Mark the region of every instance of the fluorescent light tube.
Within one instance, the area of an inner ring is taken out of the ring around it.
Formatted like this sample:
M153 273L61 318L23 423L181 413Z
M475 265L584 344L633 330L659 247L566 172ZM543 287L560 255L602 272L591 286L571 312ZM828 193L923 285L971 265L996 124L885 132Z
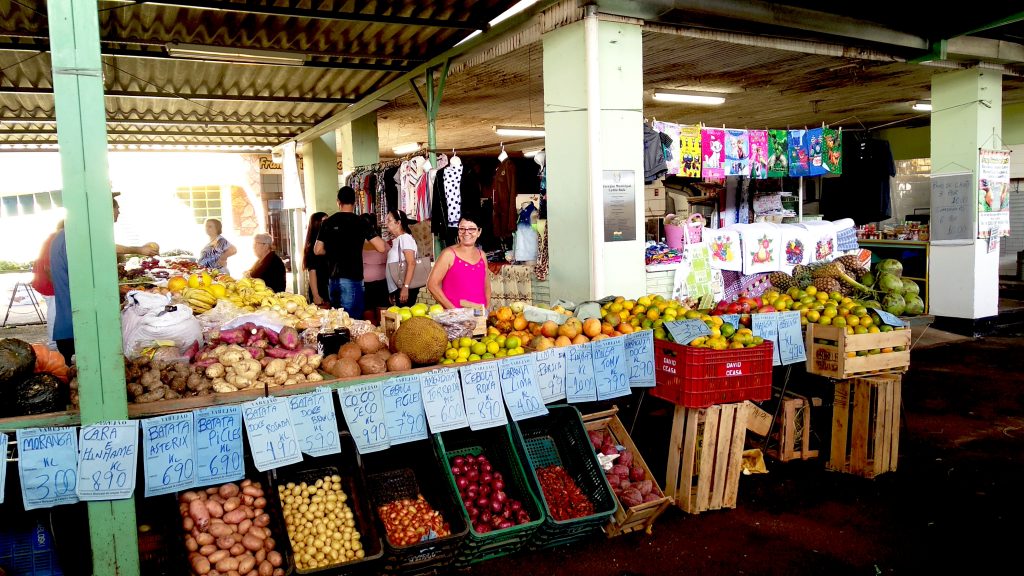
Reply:
M913 104L912 109L916 111L928 112L932 111L932 105L930 101L918 101Z
M513 126L494 126L493 128L496 134L502 136L542 137L545 137L545 129L541 127Z
M723 96L711 93L694 93L672 92L654 92L654 99L659 101L675 103L684 103L704 105L719 105L725 102L725 98Z
M394 154L401 156L401 155L410 154L419 150L421 146L419 142L411 142L396 146L392 148Z
M239 48L229 48L172 42L166 45L167 52L171 57L176 58L239 63L290 66L302 66L307 59L307 55L273 51Z

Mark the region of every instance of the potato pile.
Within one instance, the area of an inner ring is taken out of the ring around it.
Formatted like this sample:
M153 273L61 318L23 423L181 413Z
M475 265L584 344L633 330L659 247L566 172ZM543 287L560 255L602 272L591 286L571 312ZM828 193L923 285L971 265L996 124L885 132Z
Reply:
M349 378L364 375L382 374L388 372L400 372L409 370L413 367L410 358L404 353L391 353L381 340L377 333L369 332L360 335L353 341L342 346L336 354L329 355L323 359L322 366L325 371L338 378Z
M240 485L231 483L198 491L184 492L179 499L179 505L192 574L202 576L284 576L283 557L275 548L276 543L269 528L270 518L265 509L267 502L259 482L244 480Z
M317 370L321 362L321 356L310 348L302 348L295 354L287 358L273 358L266 356L259 360L254 359L249 350L237 345L220 345L210 351L196 363L197 368L201 368L205 377L211 380L213 391L221 393L267 386L286 386L300 383L322 381L323 377Z
M187 361L166 361L158 358L153 359L143 356L135 359L125 361L125 377L129 400L136 403L145 403L168 399L175 399L188 396L207 395L214 392L211 382L193 369Z
M286 527L293 551L296 569L307 570L364 559L365 553L355 523L354 513L347 503L348 497L342 489L340 475L331 475L319 479L313 484L291 482L278 486Z

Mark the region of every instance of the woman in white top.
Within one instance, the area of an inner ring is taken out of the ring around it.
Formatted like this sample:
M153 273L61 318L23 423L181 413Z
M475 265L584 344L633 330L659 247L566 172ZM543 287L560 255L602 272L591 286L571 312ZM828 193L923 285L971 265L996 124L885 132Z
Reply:
M404 281L400 287L388 272L387 277L388 287L392 303L398 306L410 306L416 303L420 288L409 288L415 269L415 260L417 256L417 245L411 233L408 217L405 212L398 210L391 210L386 214L385 225L393 238L387 258L388 265L404 260L406 264Z

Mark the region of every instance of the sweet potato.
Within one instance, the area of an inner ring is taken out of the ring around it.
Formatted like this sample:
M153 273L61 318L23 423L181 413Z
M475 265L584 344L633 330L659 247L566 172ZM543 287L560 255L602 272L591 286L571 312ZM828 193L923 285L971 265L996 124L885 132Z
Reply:
M298 333L294 328L285 325L277 335L280 346L288 350L294 350L298 348L301 343Z
M637 482L644 480L646 477L646 473L644 469L638 465L634 465L630 470L629 476L632 481Z
M652 492L644 496L643 502L646 503L653 502L658 500L662 497L653 491Z
M240 491L239 486L233 483L228 483L223 485L218 488L218 494L226 500L231 498L237 496Z
M636 483L632 486L639 491L642 496L646 496L652 492L653 488L653 484L651 480L643 480Z
M246 340L246 332L240 328L234 328L236 329L225 330L221 330L215 339L220 342L228 344L243 344Z
M625 477L628 477L630 473L630 469L626 466L620 464L616 464L611 469L610 473Z
M633 452L629 450L625 450L620 453L620 456L616 463L625 466L632 466L633 462Z
M620 499L625 507L631 507L639 505L643 503L643 497L637 489L633 488L622 491Z

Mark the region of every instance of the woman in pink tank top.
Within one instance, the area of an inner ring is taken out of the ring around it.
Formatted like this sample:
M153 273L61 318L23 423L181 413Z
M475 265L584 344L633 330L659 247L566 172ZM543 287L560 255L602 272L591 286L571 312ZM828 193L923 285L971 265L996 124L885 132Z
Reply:
M433 267L427 283L427 287L437 302L447 309L457 308L472 304L488 307L490 298L490 286L487 275L487 263L485 255L476 245L481 233L480 227L467 216L463 215L458 224L458 243L444 250Z

